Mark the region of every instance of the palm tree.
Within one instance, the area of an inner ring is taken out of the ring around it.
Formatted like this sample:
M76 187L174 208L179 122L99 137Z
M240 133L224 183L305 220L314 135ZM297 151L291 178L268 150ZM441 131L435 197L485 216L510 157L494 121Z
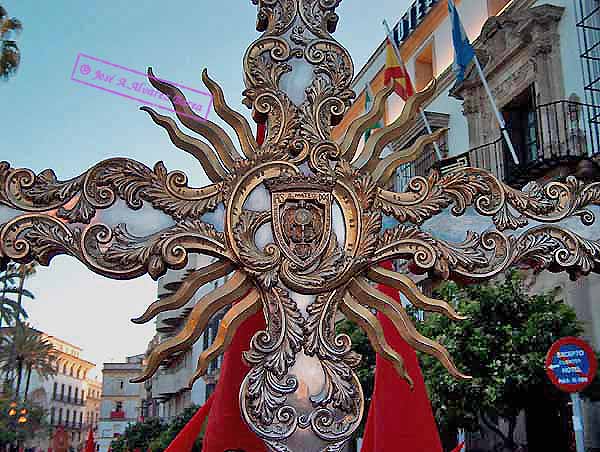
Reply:
M0 5L0 78L7 79L15 73L20 62L20 51L15 40L13 39L13 35L18 34L22 29L22 25L20 21L15 18L9 18L6 10Z
M20 278L21 275L17 266L14 262L10 262L6 267L5 271L0 274L0 285L2 288L0 295L0 327L3 323L10 325L21 317L27 318L27 315L25 311L22 307L19 301L15 301L8 295L17 295L21 297L25 296L33 299L34 297L31 292L23 288L19 289L14 286L15 279Z
M22 302L23 296L30 296L30 293L24 289L24 283L26 279L32 276L36 273L37 262L32 262L27 264L20 264L18 267L18 271L19 285L16 293L17 295L17 303L20 308L22 308ZM19 317L16 319L19 320Z
M27 315L22 305L24 296L33 298L33 294L24 288L25 279L35 273L36 264L34 262L29 264L11 265L9 264L5 273L5 283L3 289L4 294L0 303L0 320L1 318L1 311L6 311L4 316L8 325L12 324L11 319L14 318L14 325L18 327L21 322L21 314L25 319ZM4 388L8 387L16 366L14 366L15 360L9 357L8 361L10 365L6 369L5 375ZM14 279L18 279L19 283L17 287L7 285L11 282L14 282ZM8 294L15 294L17 298L16 302L6 296ZM12 347L16 344L13 340ZM17 377L21 379L21 373Z
M18 323L16 326L11 328L13 334L3 336L0 346L0 362L4 371L7 372L16 371L17 378L15 392L18 398L21 388L23 370L27 372L24 400L26 400L29 389L30 380L32 371L36 371L44 380L56 373L55 364L56 357L53 345L37 331L22 323Z

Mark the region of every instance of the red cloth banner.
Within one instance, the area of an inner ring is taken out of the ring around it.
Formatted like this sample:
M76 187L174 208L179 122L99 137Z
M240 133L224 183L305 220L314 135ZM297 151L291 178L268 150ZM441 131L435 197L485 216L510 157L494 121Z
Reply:
M404 450L418 452L442 452L442 446L416 353L400 336L389 319L382 314L378 314L386 339L391 347L403 357L407 371L414 383L414 390L398 375L392 364L377 355L374 391L369 411L361 452L396 452ZM380 291L400 302L398 290L382 285L377 285ZM392 262L383 262L382 267L392 269Z
M86 442L86 444L84 452L95 452L95 443L92 429L90 428Z

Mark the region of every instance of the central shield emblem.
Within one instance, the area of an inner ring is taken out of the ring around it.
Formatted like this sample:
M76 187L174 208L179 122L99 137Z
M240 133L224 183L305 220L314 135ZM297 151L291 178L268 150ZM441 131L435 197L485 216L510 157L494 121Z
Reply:
M306 190L306 186L302 185L272 188L272 209L274 234L280 248L286 257L299 267L305 269L315 263L325 250L331 237L332 227L332 192Z

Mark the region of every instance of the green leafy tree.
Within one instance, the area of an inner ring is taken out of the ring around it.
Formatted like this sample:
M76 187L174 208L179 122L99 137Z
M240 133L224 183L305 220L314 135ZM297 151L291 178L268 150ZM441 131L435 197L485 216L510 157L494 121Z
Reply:
M111 450L114 452L124 452L139 449L144 452L150 450L153 452L163 452L198 410L198 406L192 405L184 410L182 414L173 419L170 423L163 423L156 419L151 419L141 423L139 422L128 426L123 434L111 443ZM200 435L191 452L201 452L201 447L202 435Z
M132 451L138 448L143 451L146 452L151 442L160 437L161 433L168 427L165 424L161 423L159 419L150 419L144 422L139 422L129 425L126 429L124 433L111 443L111 451L118 452Z
M190 420L200 407L193 405L184 410L182 414L173 419L166 430L161 434L159 438L151 443L150 447L153 452L163 452L183 428ZM191 452L200 452L202 449L202 442L203 432L195 442Z
M536 409L536 417L549 417L553 411L564 405L565 396L550 384L544 369L545 357L552 344L561 337L581 335L582 329L573 309L557 298L558 291L533 295L528 295L519 272L512 272L501 282L461 287L453 283L446 283L439 289L439 295L454 305L469 318L461 322L454 322L441 315L431 315L417 325L421 333L444 344L452 355L458 367L473 376L473 381L459 381L449 375L437 360L428 356L422 356L424 374L437 420L441 427L448 429L463 428L469 431L479 431L481 421L500 437L504 450L517 450L514 435L518 417L521 412ZM508 434L501 431L494 420L504 418L508 425ZM529 419L535 416L528 416L529 446L531 442ZM564 450L555 444L549 450Z
M15 37L22 29L22 25L20 21L15 18L9 18L6 10L0 5L0 78L7 79L15 73L19 65L21 54L18 46Z

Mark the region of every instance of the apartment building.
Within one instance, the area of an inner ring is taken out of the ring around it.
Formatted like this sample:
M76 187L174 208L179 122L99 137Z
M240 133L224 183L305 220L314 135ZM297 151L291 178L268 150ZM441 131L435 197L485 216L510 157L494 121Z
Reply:
M53 345L56 358L56 374L48 378L42 378L36 371L32 372L28 389L28 400L44 409L47 413L47 421L49 425L49 431L40 431L33 439L28 441L26 446L46 450L50 445L50 439L56 429L60 427L64 428L70 438L70 444L76 448L84 444L89 428L95 429L95 423L88 421L87 413L96 411L96 401L86 396L93 387L96 391L97 399L101 397L101 390L100 383L90 376L90 372L95 368L95 364L82 358L82 348L57 337L35 330L46 340ZM22 384L21 389L21 398L26 388ZM3 334L10 329L2 328ZM22 382L27 378L23 374Z
M143 369L144 354L127 357L123 363L104 363L102 371L102 395L100 405L100 416L98 426L97 442L99 447L99 451L104 452L108 451L112 441L124 432L128 425L140 421L142 414L142 404L145 394L143 385L129 382L131 379L139 375Z

